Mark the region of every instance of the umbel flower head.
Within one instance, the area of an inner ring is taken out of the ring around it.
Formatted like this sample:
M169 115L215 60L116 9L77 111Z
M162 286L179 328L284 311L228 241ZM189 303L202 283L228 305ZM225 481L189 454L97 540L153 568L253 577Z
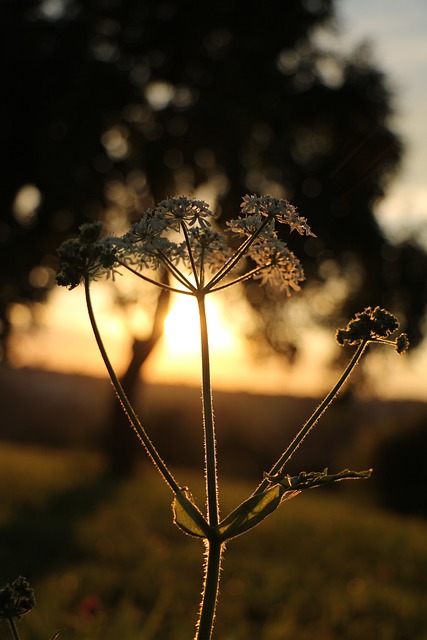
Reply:
M108 271L113 268L116 260L114 253L108 242L100 239L102 224L99 222L83 224L80 228L80 235L78 238L65 241L58 250L58 254L60 263L60 270L57 277L57 284L73 289L81 283L85 274L99 275L102 270Z
M7 584L0 589L0 618L11 619L20 617L31 610L36 604L34 592L26 578L20 576L10 584Z
M80 237L65 242L59 249L60 270L57 279L58 284L72 289L86 278L92 279L113 272L120 266L128 269L144 278L143 272L147 269L166 269L177 281L183 290L206 294L249 278L259 279L262 283L283 290L289 295L292 290L298 290L304 275L300 262L277 235L275 224L286 224L300 234L313 235L306 221L287 200L264 196L251 196L243 197L240 216L236 219L229 221L224 232L215 227L215 217L205 202L183 196L166 199L153 208L146 210L139 221L131 225L129 231L120 237L101 238L101 223L83 225L80 229ZM236 250L231 248L231 237L240 239L241 243ZM249 258L252 265L239 272L244 258Z
M409 348L409 341L407 335L402 333L393 341L388 338L399 328L399 323L396 317L388 311L378 306L374 308L370 307L365 308L363 312L356 313L355 317L343 328L338 329L336 333L336 340L342 346L346 344L355 345L363 341L368 342L372 341L379 342L386 342L394 344L398 353L403 353Z

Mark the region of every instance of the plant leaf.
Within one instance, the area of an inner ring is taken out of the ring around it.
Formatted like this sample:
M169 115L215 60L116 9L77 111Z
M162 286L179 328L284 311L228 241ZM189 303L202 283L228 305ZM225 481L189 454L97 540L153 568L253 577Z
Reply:
M329 474L327 468L320 472L302 472L297 476L292 477L288 475L280 477L280 474L270 477L271 483L278 483L283 487L284 492L295 491L300 492L301 490L308 489L335 482L348 479L366 479L370 477L372 473L372 469L360 471L354 471L345 469L335 474Z
M194 502L193 498L189 490L184 487L177 492L173 501L172 506L174 517L174 523L182 530L189 535L203 539L209 537L210 528L204 516Z
M218 532L220 539L224 541L242 534L254 527L258 524L278 507L281 501L285 489L279 482L260 493L250 497L242 503L221 522L218 527Z

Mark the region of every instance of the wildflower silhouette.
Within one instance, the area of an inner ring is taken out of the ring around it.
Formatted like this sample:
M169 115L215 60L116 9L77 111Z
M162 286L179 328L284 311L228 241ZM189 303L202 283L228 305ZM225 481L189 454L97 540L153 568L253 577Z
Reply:
M359 471L344 470L330 475L327 469L319 472L303 472L292 478L285 472L288 461L325 411L350 375L368 345L374 342L394 345L398 353L403 353L409 344L405 333L392 340L392 335L398 328L397 319L390 313L378 307L366 309L336 333L340 345L349 344L357 348L339 380L248 498L222 519L220 512L215 430L210 370L208 330L205 305L206 296L249 279L259 280L261 284L288 295L299 290L305 275L298 259L277 234L277 225L284 225L301 235L314 235L304 217L286 200L265 196L248 195L243 198L240 216L228 222L225 232L217 228L215 217L205 202L185 197L168 198L149 210L122 237L102 236L102 225L98 222L81 226L79 237L65 242L59 249L60 270L57 279L58 284L72 289L84 283L89 317L99 349L117 394L132 425L153 462L174 494L173 507L174 522L186 533L203 540L207 549L202 599L196 629L195 640L210 640L213 631L223 553L226 542L252 529L284 502L304 490L337 481L370 477L371 470ZM206 504L205 511L196 504L188 487L178 483L152 442L121 386L103 343L97 324L90 294L90 283L102 277L114 277L124 269L142 280L177 293L194 297L198 306L201 334L202 402ZM167 285L161 275L166 270L170 277Z
M15 640L19 640L20 638L16 623L22 616L30 611L36 605L34 592L26 578L20 576L10 584L6 584L4 587L0 588L0 618L4 618L8 621L12 636Z
M102 225L98 222L81 225L79 238L66 241L58 250L61 268L57 279L57 283L71 289L84 281L85 277L92 279L111 274L120 266L157 285L184 293L203 296L249 278L260 279L289 293L291 289L298 290L304 275L300 262L277 235L275 224L289 224L291 231L296 230L301 234L313 235L305 219L297 214L295 208L286 201L268 197L245 196L241 205L242 216L227 223L229 235L213 228L214 216L205 202L181 197L164 200L157 207L147 210L138 222L132 225L129 231L121 237L111 237L101 238ZM166 268L182 288L178 289L150 279L142 270ZM223 283L244 257L252 259L256 266ZM244 239L235 252L230 246L230 235ZM178 239L171 239L171 232L178 233Z

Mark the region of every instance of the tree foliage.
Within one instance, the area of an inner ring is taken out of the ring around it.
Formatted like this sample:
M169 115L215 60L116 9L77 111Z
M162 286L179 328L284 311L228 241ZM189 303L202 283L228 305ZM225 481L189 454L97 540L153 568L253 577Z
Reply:
M189 192L208 184L223 220L235 216L244 193L270 193L288 198L308 219L318 238L307 238L305 263L312 313L322 322L327 315L336 318L373 303L393 308L401 317L412 340L420 337L419 321L425 310L427 291L423 283L427 261L425 253L414 245L392 246L377 224L372 210L399 166L403 146L390 124L394 101L382 72L374 66L363 47L347 58L320 47L313 34L334 21L333 0L266 0L261 4L252 0L214 0L196 5L186 0L24 0L1 3L0 16L3 53L0 61L6 98L1 103L4 166L2 191L0 315L6 340L10 305L17 301L30 302L42 298L54 282L57 246L83 222L102 218L114 232L155 202L171 194ZM253 305L263 310L268 340L279 350L288 341L277 322L277 302L252 287L246 291ZM330 274L346 286L333 290L324 286Z

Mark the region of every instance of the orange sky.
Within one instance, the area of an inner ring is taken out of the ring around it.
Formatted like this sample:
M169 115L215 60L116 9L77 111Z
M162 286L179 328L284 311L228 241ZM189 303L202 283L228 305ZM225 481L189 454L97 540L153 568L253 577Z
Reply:
M247 344L239 335L239 322L245 322L244 309L238 300L227 300L228 314L233 316L232 326L227 320L227 314L214 299L208 298L208 318L210 325L211 364L213 385L218 389L277 394L320 395L327 392L338 376L338 371L331 372L324 365L338 348L331 339L320 339L318 334L307 333L300 362L292 368L275 356L257 363L251 356ZM53 291L50 305L41 308L40 327L34 332L25 331L25 317L22 321L22 330L15 339L12 350L14 362L18 365L38 366L53 370L68 371L99 376L107 375L92 334L86 310L83 288L79 287L71 292L58 288ZM200 383L199 336L195 301L187 296L178 296L166 321L165 333L150 357L144 372L146 379L154 383L179 383L196 385ZM427 349L421 349L412 356L399 357L393 350L374 346L375 352L369 367L381 384L376 385L375 392L386 397L414 397L427 400L427 386L425 382L425 372L427 364ZM129 361L131 343L123 322L123 318L113 313L103 284L95 284L93 288L93 300L101 332L112 361L119 374Z
M63 370L99 376L105 375L105 369L91 331L85 305L83 288L79 288L69 292L63 289L54 290L51 303L46 309L42 309L42 321L38 331L22 332L14 342L12 351L14 360L18 365L34 365L56 370ZM251 356L245 343L237 334L237 326L233 331L228 325L219 305L208 299L207 310L210 321L209 335L211 350L211 367L214 386L222 389L255 391L265 393L318 393L321 368L316 367L309 373L301 367L293 368L291 377L286 364L274 357L257 365ZM199 334L195 301L186 296L178 296L172 307L166 322L164 335L151 355L144 373L148 381L199 385L200 379ZM113 364L120 373L128 362L131 341L123 329L123 324L119 317L111 313L111 307L103 292L102 285L93 286L93 300L101 333Z

